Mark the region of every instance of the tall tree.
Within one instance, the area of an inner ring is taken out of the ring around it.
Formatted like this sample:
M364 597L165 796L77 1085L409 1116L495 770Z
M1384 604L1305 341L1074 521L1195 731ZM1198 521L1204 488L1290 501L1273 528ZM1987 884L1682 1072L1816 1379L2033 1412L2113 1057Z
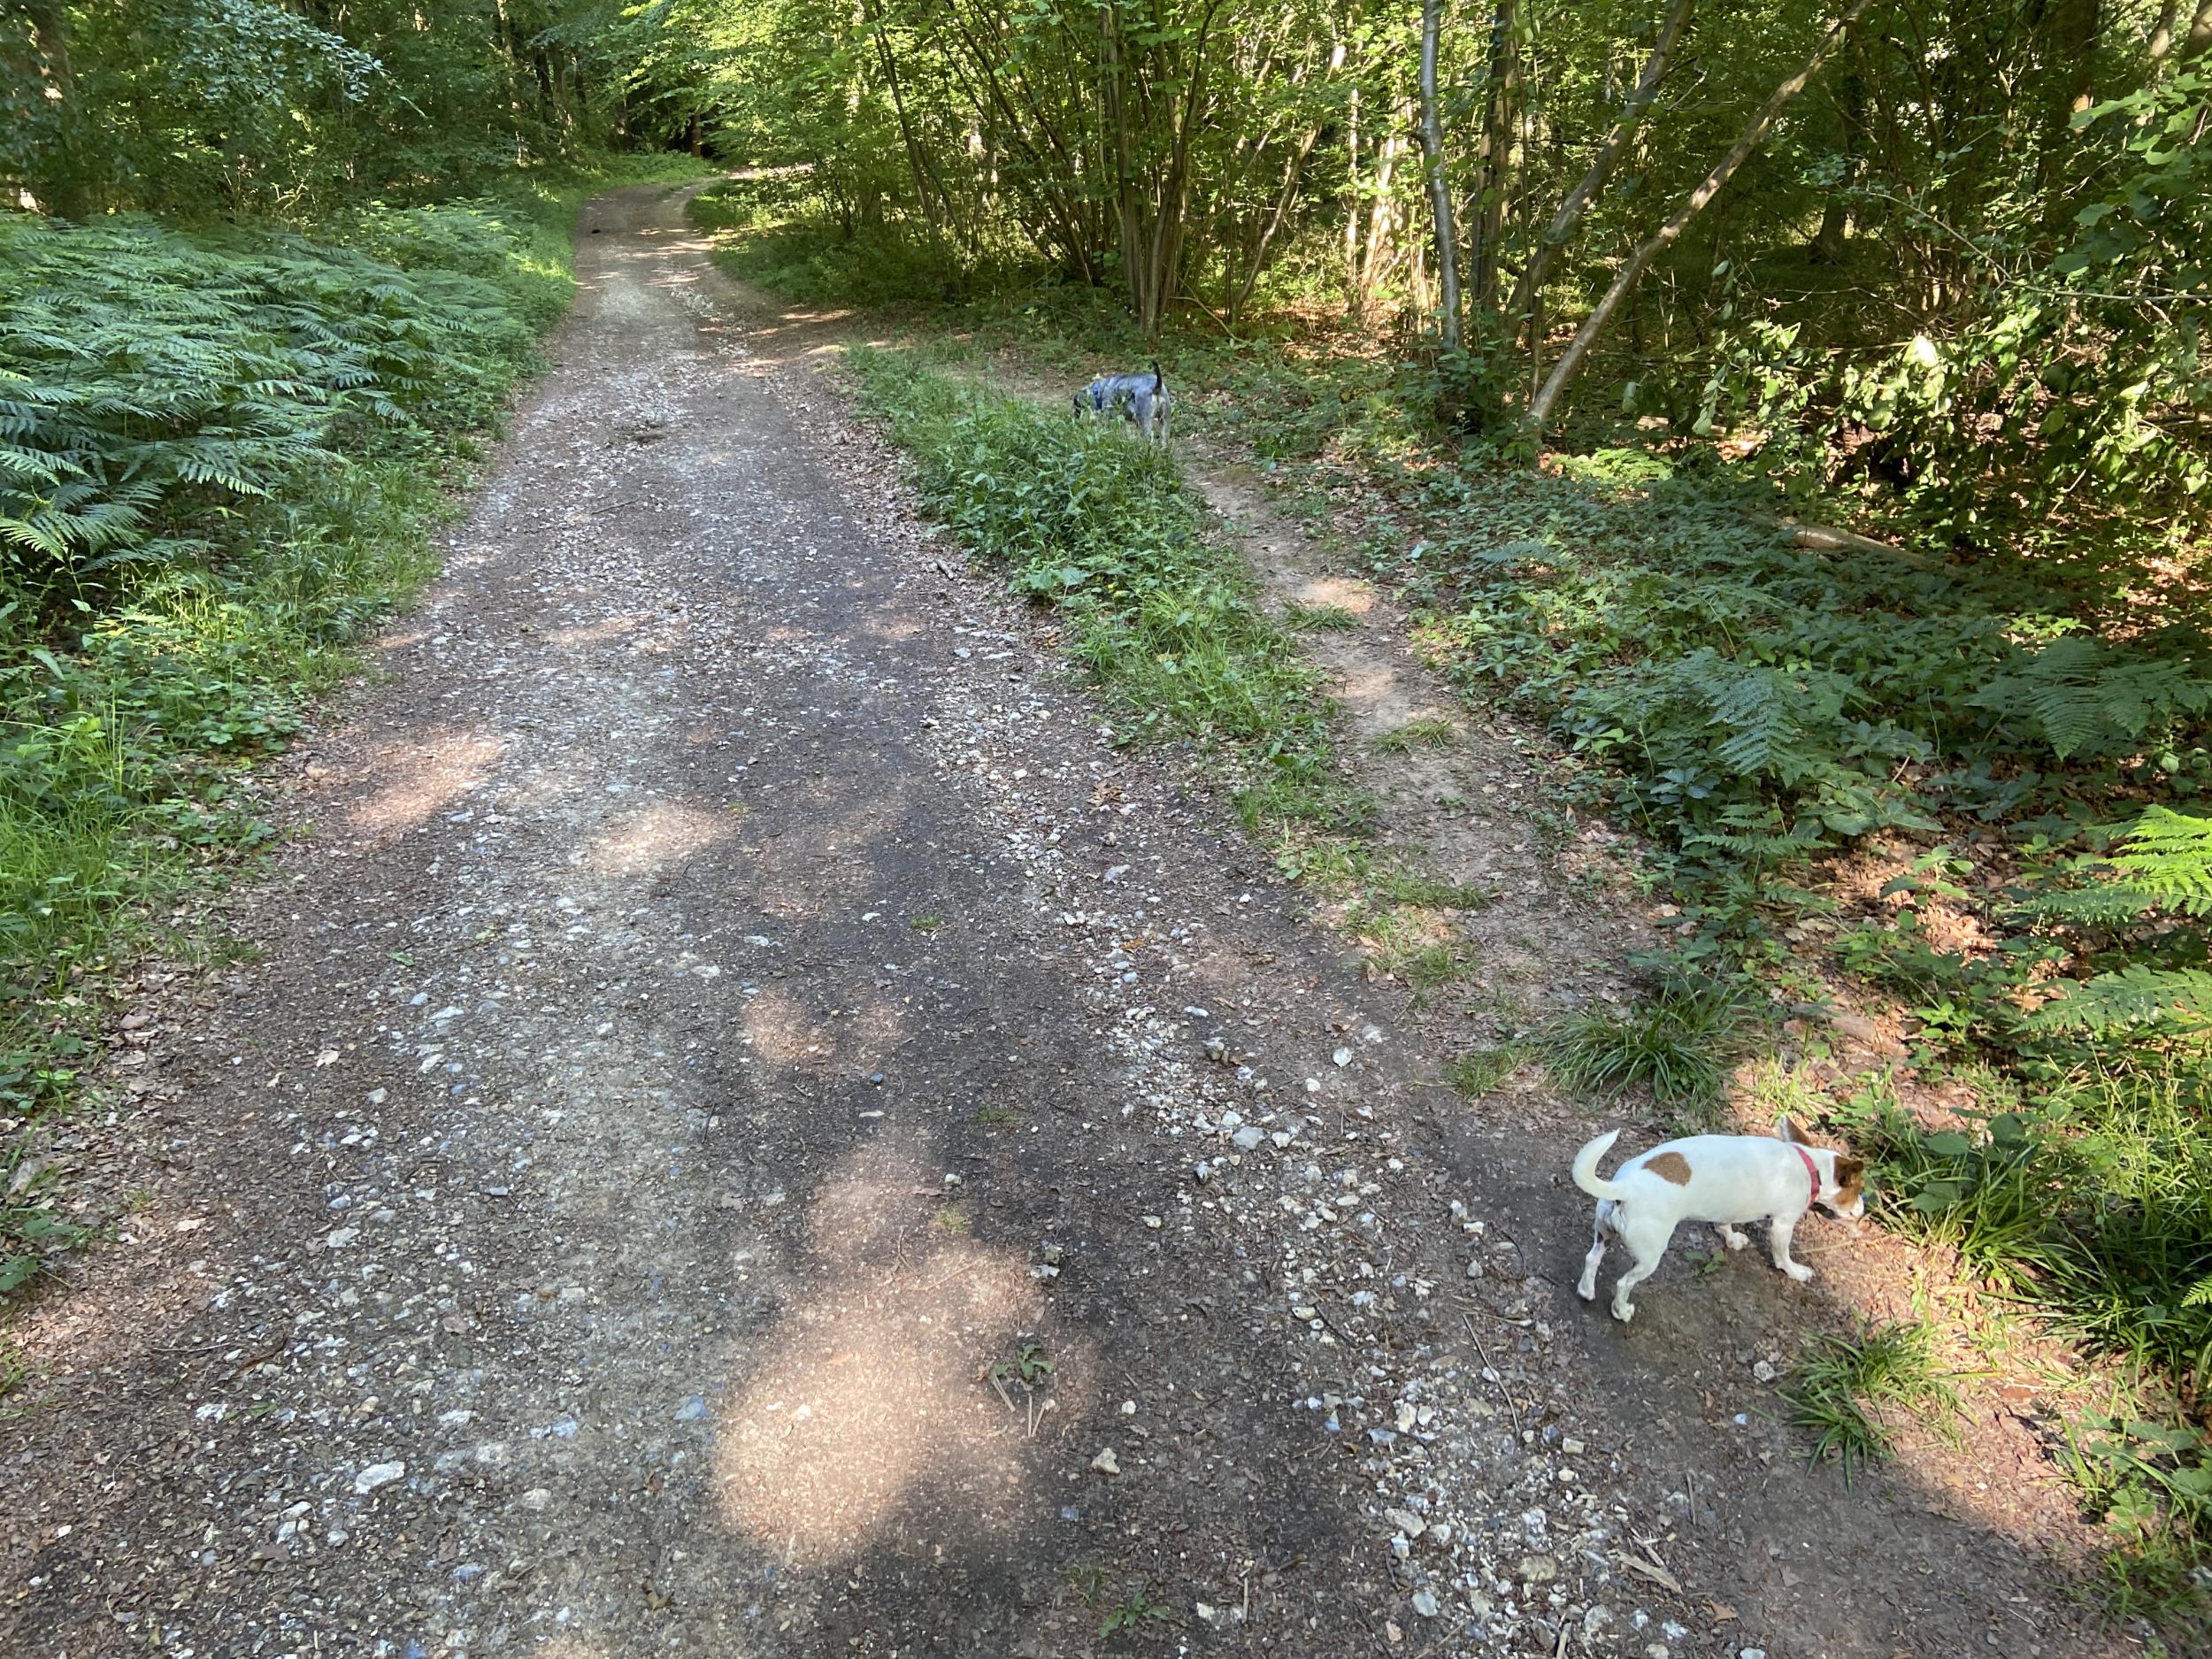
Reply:
M1425 174L1429 198L1439 282L1438 321L1443 343L1449 349L1458 350L1463 342L1456 227L1450 185L1447 175L1437 79L1442 0L1424 0L1420 64L1420 113Z

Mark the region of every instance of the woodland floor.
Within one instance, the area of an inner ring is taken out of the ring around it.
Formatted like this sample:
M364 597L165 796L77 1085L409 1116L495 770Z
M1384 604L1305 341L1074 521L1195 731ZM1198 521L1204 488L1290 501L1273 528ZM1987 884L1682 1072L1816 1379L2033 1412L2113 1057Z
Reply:
M1800 1242L1821 1279L1801 1289L1749 1253L1698 1271L1683 1240L1624 1330L1572 1295L1589 1213L1563 1170L1593 1124L1521 1077L1472 1107L1439 1081L1492 1007L1535 1015L1609 992L1652 920L1594 875L1605 849L1547 831L1541 764L1429 680L1381 598L1338 576L1226 457L1200 456L1207 495L1274 593L1346 605L1363 626L1314 642L1345 706L1346 752L1386 803L1386 833L1499 897L1467 924L1485 977L1461 1004L1410 1005L1244 839L1192 757L1114 748L1043 618L1008 601L915 518L891 457L824 374L851 320L787 312L718 276L675 192L643 188L600 199L580 234L580 300L425 603L377 642L380 675L327 717L275 779L289 839L227 920L256 959L220 972L150 964L114 1062L139 1105L78 1122L74 1159L133 1202L118 1237L17 1326L29 1405L0 1429L0 1650L11 1655L1033 1655L1130 1653L1863 1656L2129 1653L2067 1588L2085 1543L2024 1419L1858 1480L1813 1469L1757 1365L1902 1284L1892 1247L1824 1221ZM1451 749L1384 757L1366 740L1428 710L1463 726Z

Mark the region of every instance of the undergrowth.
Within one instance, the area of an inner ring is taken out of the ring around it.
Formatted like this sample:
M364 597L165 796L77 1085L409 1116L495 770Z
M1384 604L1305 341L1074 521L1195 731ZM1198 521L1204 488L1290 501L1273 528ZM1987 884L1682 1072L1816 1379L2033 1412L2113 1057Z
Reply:
M403 208L359 203L305 234L247 226L187 232L149 219L111 218L73 229L29 216L0 216L0 1295L28 1284L88 1227L36 1147L40 1125L74 1094L118 970L162 934L180 895L219 879L268 836L242 767L288 742L305 700L350 671L352 645L435 571L427 534L503 414L509 388L538 362L536 338L569 302L569 228L577 203L604 183L687 174L696 164L644 158L594 171L517 175L492 196Z
M1279 627L1257 607L1239 559L1202 536L1202 515L1171 457L1105 424L1073 421L933 372L905 354L857 348L849 359L866 404L910 459L923 504L975 558L1000 570L1011 590L1062 613L1070 629L1070 649L1120 710L1130 735L1187 741L1233 767L1240 808L1250 818L1337 824L1352 810L1332 779L1329 701Z

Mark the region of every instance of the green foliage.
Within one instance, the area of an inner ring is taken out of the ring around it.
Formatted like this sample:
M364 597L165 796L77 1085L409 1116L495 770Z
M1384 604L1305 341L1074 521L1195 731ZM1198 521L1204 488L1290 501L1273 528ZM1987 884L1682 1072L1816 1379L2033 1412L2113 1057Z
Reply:
M1012 589L1068 617L1071 649L1127 713L1136 734L1187 739L1234 757L1243 787L1284 810L1290 798L1265 792L1327 786L1329 703L1280 632L1257 607L1236 557L1200 538L1201 514L1168 454L1113 427L979 392L894 353L857 349L851 357L866 400L911 458L924 504L976 557L1001 568Z
M1834 1459L1848 1485L1857 1466L1889 1456L1893 1446L1893 1422L1906 1417L1936 1426L1945 1426L1960 1408L1956 1390L1934 1364L1932 1335L1925 1325L1893 1323L1870 1326L1855 1338L1821 1336L1785 1390L1793 1425L1814 1433L1811 1463Z
M2212 1589L2206 1582L2212 1563L2212 1437L2193 1425L2118 1414L2085 1418L2070 1437L2073 1479L2093 1512L2101 1517L2117 1540L2104 1564L2117 1611L2157 1621L2168 1630L2212 1638Z
M195 239L145 223L61 230L31 220L0 221L0 541L14 588L37 600L84 592L90 578L118 563L161 564L208 550L203 523L325 466L377 427L433 434L486 423L505 383L532 356L534 332L509 286L428 263L450 249L477 265L494 265L501 242L511 265L518 244L488 210L458 206L397 215L360 214L356 226L416 262L411 270L336 245L283 237Z
M1617 1094L1635 1087L1647 1087L1658 1105L1698 1110L1717 1100L1729 1064L1743 1053L1750 1033L1751 1010L1742 985L1677 973L1663 979L1648 998L1625 1013L1590 1011L1558 1019L1542 1033L1540 1048L1555 1077L1566 1087L1581 1091Z
M2122 1356L2189 1395L2212 1384L2212 1083L2200 1064L2174 1061L2080 1073L2047 1093L2038 1111L1990 1113L1976 1131L1924 1132L1879 1091L1862 1091L1844 1114L1855 1142L1876 1159L1875 1212L1891 1225L1956 1250L1975 1269L2038 1306L2044 1317L2092 1349Z
M466 196L528 170L589 160L625 127L634 142L685 134L687 122L667 123L630 91L680 25L663 5L611 8L593 0L509 0L496 7L416 5L372 0L303 10L267 0L114 0L0 10L0 201L29 196L43 211L86 223L114 211L148 211L202 226L240 217L311 226L372 196L410 202Z

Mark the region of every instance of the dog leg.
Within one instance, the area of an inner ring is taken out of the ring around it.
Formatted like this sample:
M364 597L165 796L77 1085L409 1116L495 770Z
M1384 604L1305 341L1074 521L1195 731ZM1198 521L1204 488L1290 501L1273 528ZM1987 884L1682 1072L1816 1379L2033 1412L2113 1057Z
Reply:
M1740 1252L1747 1247L1750 1241L1749 1236L1731 1225L1724 1223L1717 1225L1717 1231L1726 1248L1732 1252Z
M1635 1227L1632 1223L1624 1240L1635 1257L1631 1268L1617 1280L1611 1303L1613 1317L1624 1323L1632 1319L1635 1310L1628 1293L1656 1270L1670 1243L1675 1227L1671 1220L1663 1226Z
M1582 1274L1578 1285L1578 1294L1586 1301L1595 1301L1597 1276L1607 1250L1607 1240L1602 1214L1594 1224L1593 1245L1585 1260Z
M1812 1269L1794 1260L1790 1252L1794 1226L1803 1212L1772 1217L1770 1223L1770 1242L1774 1265L1799 1283L1809 1282L1815 1275Z

